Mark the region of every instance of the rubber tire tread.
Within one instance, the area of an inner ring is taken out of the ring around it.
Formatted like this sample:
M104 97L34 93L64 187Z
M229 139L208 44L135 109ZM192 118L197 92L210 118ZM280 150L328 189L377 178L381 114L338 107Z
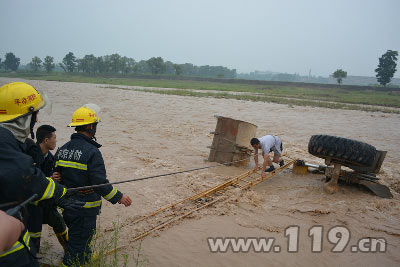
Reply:
M308 149L309 153L313 155L324 159L330 157L336 162L343 163L341 164L346 166L351 165L355 165L365 167L369 167L373 165L375 160L376 154L376 148L373 146L366 143L355 140L335 136L325 135L314 135L309 139Z

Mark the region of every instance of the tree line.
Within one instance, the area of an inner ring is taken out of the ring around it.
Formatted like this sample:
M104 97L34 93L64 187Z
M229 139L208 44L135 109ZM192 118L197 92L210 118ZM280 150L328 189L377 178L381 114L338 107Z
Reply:
M190 63L180 64L176 64L170 61L166 61L161 57L153 57L147 60L136 61L132 58L125 57L115 53L115 54L96 57L92 54L86 55L82 58L77 58L72 52L68 52L60 63L55 65L54 58L50 56L46 56L43 60L36 56L34 56L28 66L31 71L36 72L42 71L51 72L55 70L56 66L69 73L78 72L89 74L129 74L176 75L223 78L236 78L236 69L231 69L221 66L197 66ZM10 52L6 53L4 62L0 62L1 66L7 71L9 70L14 71L18 70L20 63L20 59Z
M80 59L75 57L73 53L69 52L58 65L63 70L68 73L79 72L89 74L146 74L159 75L163 74L218 78L228 78L232 79L237 77L236 69L231 69L221 66L197 66L189 63L181 64L175 64L170 61L165 61L160 57L153 57L147 60L136 61L132 58L125 57L115 53L115 54L96 57L93 54L87 55ZM375 70L377 80L381 85L385 86L390 83L396 71L398 51L389 50L380 57L378 66ZM35 56L28 65L32 71L37 72L43 69L47 72L53 71L57 67L52 56L46 56L43 60ZM0 59L0 69L15 71L19 68L20 63L20 59L11 52L6 53L4 62ZM266 74L277 80L290 81L296 81L296 75L286 74ZM341 69L337 69L332 76L336 79L339 86L347 76L347 72ZM246 78L247 76L240 75L241 78Z

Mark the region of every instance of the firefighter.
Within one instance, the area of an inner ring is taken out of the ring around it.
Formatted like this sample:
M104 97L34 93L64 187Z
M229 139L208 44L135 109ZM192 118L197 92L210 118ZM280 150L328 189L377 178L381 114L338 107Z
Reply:
M61 147L56 154L56 169L60 174L62 178L62 183L68 188L78 187L109 183L106 176L106 171L102 155L99 149L102 146L95 141L96 130L99 118L95 110L85 106L76 110L72 116L72 122L67 126L74 127L77 133L71 134L71 140ZM128 195L123 194L110 184L102 187L81 191L73 195L74 198L85 203L83 210L77 212L71 211L63 211L63 217L68 227L69 235L69 239L63 262L63 266L69 266L77 263L82 264L88 260L91 255L91 251L89 245L96 229L96 217L100 213L102 197L113 204L120 203L126 206L131 206L131 200Z
M60 181L59 173L53 173L53 169L55 164L55 160L53 155L50 151L55 149L56 145L56 129L49 125L41 125L36 131L37 142L36 143L31 139L27 138L26 142L27 146L27 154L31 156L36 164L47 177L51 177L53 180ZM65 251L68 239L68 234L65 223L62 216L58 213L56 205L45 205L44 207L29 205L28 208L29 212L35 214L35 216L30 216L28 220L28 226L31 239L34 244L37 251L40 249L40 240L42 228L42 224L47 224L52 227L60 243Z
M39 205L44 202L53 203L67 210L83 209L83 203L66 197L66 188L46 177L38 168L34 167L32 158L25 154L25 150L24 142L33 129L39 109L43 108L45 104L43 96L33 87L25 83L19 82L4 85L0 89L0 204L5 204L17 202L21 203L36 194L37 196L34 203ZM36 252L30 241L30 236L25 224L25 229L21 235L19 241L15 242L11 248L4 252L0 253L0 266L39 266L35 256ZM26 223L26 216L23 216L23 219Z

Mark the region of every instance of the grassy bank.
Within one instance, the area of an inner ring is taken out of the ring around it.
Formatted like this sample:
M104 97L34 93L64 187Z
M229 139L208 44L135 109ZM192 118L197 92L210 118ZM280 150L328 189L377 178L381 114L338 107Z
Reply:
M359 110L373 112L379 112L400 114L400 110L387 108L376 106L368 106L353 104L348 104L322 101L304 100L288 98L269 96L260 96L248 95L242 94L238 95L227 93L200 92L196 92L191 90L163 90L141 89L132 89L137 91L160 94L173 95L189 96L200 97L209 97L231 99L250 101L261 102L268 102L282 104L287 104L289 107L294 106L302 106L319 107L336 109Z
M208 91L219 91L222 93L208 92L194 92L186 90L177 91L175 90L163 90L157 93L230 98L244 100L271 102L291 105L314 106L345 109L355 109L359 110L391 112L400 113L395 109L387 109L382 107L400 108L400 91L396 90L390 91L386 91L374 90L367 86L368 90L357 89L357 90L342 88L335 85L328 87L325 85L319 89L317 85L312 87L294 85L279 85L235 83L220 82L212 81L182 80L167 79L162 77L156 79L111 77L89 76L81 74L53 73L0 73L0 76L15 78L20 78L36 80L42 80L66 82L75 82L101 84L135 86L165 88L190 89ZM237 95L229 94L226 92L240 92L245 94Z

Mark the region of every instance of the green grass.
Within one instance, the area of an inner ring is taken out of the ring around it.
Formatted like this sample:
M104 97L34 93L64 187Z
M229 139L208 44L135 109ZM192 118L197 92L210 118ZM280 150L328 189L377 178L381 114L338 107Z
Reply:
M106 235L100 228L97 229L95 235L92 240L90 244L92 252L90 259L86 262L84 264L85 267L111 267L128 266L128 254L119 254L119 233L120 227L119 223L113 222L113 231L111 236ZM141 241L133 249L131 257L133 259L133 263L130 263L130 266L143 266L147 265L148 261L144 256L141 246ZM73 267L77 267L81 266L78 260L74 261L69 266Z
M365 111L376 112L393 113L400 114L400 110L391 109L375 106L365 106L359 105L330 102L321 101L303 100L270 96L239 95L235 95L227 93L196 92L189 90L162 90L140 89L132 89L132 90L150 93L162 94L171 95L190 96L199 97L207 97L220 98L242 100L260 102L269 102L281 104L286 104L290 106L303 106L320 107L334 109L360 110Z
M155 79L135 78L131 77L123 78L92 76L84 75L79 73L71 74L57 72L49 73L6 73L2 72L0 76L40 80L102 84L135 86L165 88L190 89L206 91L219 91L222 93L196 93L185 90L181 92L172 91L162 92L165 94L173 94L199 96L220 97L255 101L259 101L306 106L315 106L332 108L390 112L398 113L398 110L379 108L384 107L400 108L400 91L393 89L393 91L370 90L356 89L358 90L340 88L336 85L319 87L316 85L312 87L305 85L293 84L293 87L287 83L283 85L267 84L262 85L241 83L229 83L212 81L178 80L169 79L161 76L160 79ZM224 92L241 92L247 94L233 96ZM368 105L374 107L365 107L360 105Z

